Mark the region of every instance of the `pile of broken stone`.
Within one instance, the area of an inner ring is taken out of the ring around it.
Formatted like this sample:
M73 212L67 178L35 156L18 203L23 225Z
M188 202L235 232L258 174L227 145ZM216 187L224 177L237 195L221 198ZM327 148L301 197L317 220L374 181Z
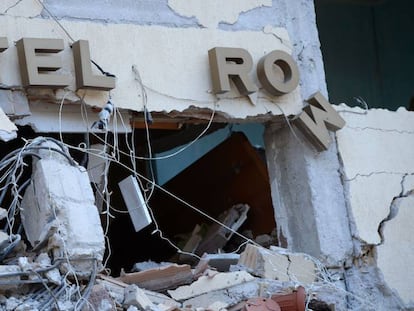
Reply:
M5 172L1 178L6 181L6 186L14 198L7 209L0 209L0 217L5 223L5 229L0 231L0 311L45 311L49 310L68 311L106 311L117 310L176 311L180 310L247 311L333 310L343 297L336 295L336 289L327 278L316 260L305 254L289 252L285 249L272 246L264 247L251 240L240 254L231 253L211 254L207 252L192 264L167 263L157 264L151 262L137 263L131 272L112 278L104 268L105 238L87 172L72 159L66 147L60 142L50 138L37 137L9 155L0 162L0 170ZM242 219L248 209L245 205L238 205L229 213L224 215L225 220ZM32 167L31 178L25 181L20 180L26 161L31 158ZM217 244L217 239L212 242L202 244L204 249ZM213 237L222 231L214 227Z
M334 306L323 302L324 292L323 286L318 287L318 277L317 268L312 259L305 254L289 252L285 249L274 247L266 248L253 244L248 244L242 253L204 254L194 267L188 264L144 262L135 264L132 272L128 273L121 271L120 277L112 277L102 272L92 275L89 271L89 279L84 279L81 274L70 286L67 279L63 282L66 271L59 262L52 265L49 256L44 253L30 257L17 257L12 264L0 266L0 310L68 310L97 311L124 310L133 311L137 310L158 311L202 311L206 310L217 311L276 311L335 310ZM81 292L78 298L75 292Z

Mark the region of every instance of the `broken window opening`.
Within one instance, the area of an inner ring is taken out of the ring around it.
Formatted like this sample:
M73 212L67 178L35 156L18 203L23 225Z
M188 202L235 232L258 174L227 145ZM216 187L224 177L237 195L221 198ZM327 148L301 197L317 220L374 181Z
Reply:
M68 149L73 160L88 169L95 196L95 203L100 210L102 227L104 231L108 226L108 235L109 245L106 245L105 258L109 257L107 266L113 276L118 276L121 270L131 271L136 263L149 260L157 262L170 261L181 263L195 263L192 257L182 256L166 241L160 238L156 225L153 223L136 233L119 187L119 182L129 176L134 169L147 179L140 179L140 191L150 193L151 184L148 180L155 180L178 197L232 228L250 239L258 241L265 246L277 245L275 233L275 219L270 194L270 186L267 173L264 150L259 144L252 145L237 125L213 123L210 128L206 142L199 140L184 158L178 158L178 166L171 161L169 165L179 169L168 177L162 177L163 167L160 160L145 161L138 157L148 157L148 148L145 129L136 128L133 134L106 134L62 133L64 143L72 146L99 151L99 145L106 140L109 146L101 152L117 157L117 161L108 161L109 167L95 161L93 155L75 149ZM187 246L186 250L200 256L204 253L243 251L239 247L245 240L218 226L159 189L155 188L148 203L152 210L160 230L165 236L182 249ZM205 124L185 124L178 129L150 129L150 135L152 152L155 158L170 153L193 140L205 128ZM2 143L2 157L25 144L22 138L31 139L40 136L47 136L60 140L59 133L36 133L29 127L20 127L18 138L8 143ZM105 194L99 177L108 168L107 191L110 195L111 208L106 211ZM32 172L31 160L27 159L22 182L29 179ZM13 194L9 191L2 206L9 206L13 199ZM137 159L132 163L130 156L130 149L133 145ZM199 242L197 247L189 242L193 236ZM101 171L94 176L91 171L99 166ZM16 217L16 227L20 227L20 218ZM198 151L198 155L194 156L194 150ZM202 142L209 146L200 146ZM108 217L108 211L114 218ZM111 147L116 144L117 150ZM3 226L7 222L3 219Z
M269 182L263 147L252 146L245 134L237 131L239 126L213 123L209 135L220 137L219 142L210 143L210 147L199 145L202 139L194 144L194 149L189 151L189 155L175 157L166 165L167 160L136 161L143 175L150 180L154 178L156 182L179 198L213 217L222 221L230 221L230 226L237 222L241 216L247 219L241 223L237 231L250 239L258 241L265 246L277 245L275 217L271 199ZM204 250L211 253L240 251L239 246L246 241L236 235L228 235L228 230L220 230L220 226L213 223L178 200L156 187L148 203L153 212L161 232L181 249L202 256ZM117 275L121 268L130 272L136 262L151 260L157 262L168 261L183 263L196 263L197 259L179 253L165 241L159 238L159 234L154 232L156 225L152 224L139 232L135 232L129 214L114 211L115 219L111 220L109 235L112 247L112 253L108 263L113 274ZM161 157L172 153L195 138L206 125L189 124L178 130L150 130L151 146L154 158ZM111 201L117 210L127 211L122 196L116 189L119 182L128 176L131 172L123 172L112 164L110 172L111 191L113 191ZM148 155L145 129L136 129L134 133L137 155L145 157ZM145 193L145 188L150 186L147 180L141 180L141 190ZM165 175L163 169L169 166L173 169ZM196 152L203 149L209 151L197 156ZM193 244L194 240L200 243L198 251ZM201 242L207 233L208 241ZM248 206L247 211L242 212L244 205Z

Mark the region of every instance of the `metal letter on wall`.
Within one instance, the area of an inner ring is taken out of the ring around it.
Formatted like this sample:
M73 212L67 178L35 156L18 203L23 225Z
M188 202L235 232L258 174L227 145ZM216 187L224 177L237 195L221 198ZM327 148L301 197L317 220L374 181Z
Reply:
M52 74L49 72L59 70L62 66L62 62L60 57L56 55L46 55L44 54L57 53L64 49L64 41L61 39L50 39L24 38L16 42L22 82L24 87L61 88L70 85L70 76L56 74Z
M0 37L0 52L1 52L5 51L8 47L8 42L7 37Z
M310 98L307 100L309 104L294 122L297 127L318 151L322 151L327 150L330 144L330 138L328 130L335 131L345 127L345 121L319 91Z
M208 51L211 75L212 76L213 90L215 94L224 94L230 92L230 80L231 78L241 95L247 95L255 92L258 90L255 84L251 80L248 75L251 71L253 66L252 56L246 50L239 48L216 47Z
M106 90L110 90L115 88L115 78L111 77L94 75L92 71L91 61L88 41L84 40L80 40L73 43L72 47L75 65L76 81L77 85L77 89L89 89Z
M299 71L296 63L291 55L283 51L275 50L263 57L261 59L258 64L257 71L258 78L262 85L270 94L278 96L286 94L293 91L298 86L299 80Z

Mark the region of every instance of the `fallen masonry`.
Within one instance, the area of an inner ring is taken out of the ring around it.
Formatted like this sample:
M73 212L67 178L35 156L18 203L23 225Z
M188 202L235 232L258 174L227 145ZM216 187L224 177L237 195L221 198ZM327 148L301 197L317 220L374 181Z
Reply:
M5 222L5 227L0 232L0 311L52 310L69 311L73 310L92 311L126 310L165 311L193 310L230 311L263 311L346 310L343 302L336 300L335 288L329 283L315 260L305 254L293 253L278 247L264 247L251 240L239 254L215 253L204 253L190 265L177 262L156 263L152 262L135 263L135 271L126 272L122 270L118 277L110 276L104 266L105 238L88 175L85 169L74 161L65 146L58 141L50 138L39 137L25 143L23 147L11 153L0 162L0 166L9 191L15 196L8 207L0 209L0 216ZM211 251L217 246L222 247L229 238L227 230L214 226L199 241L202 247ZM241 204L232 207L223 217L230 227L238 228L246 218L248 206ZM30 177L24 181L20 180L23 170L28 167L31 171ZM270 240L263 236L264 241Z

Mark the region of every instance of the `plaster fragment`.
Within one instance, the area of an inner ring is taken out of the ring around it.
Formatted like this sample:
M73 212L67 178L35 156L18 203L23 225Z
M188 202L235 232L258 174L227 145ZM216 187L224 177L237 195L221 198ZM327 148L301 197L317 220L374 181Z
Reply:
M17 128L13 122L11 122L4 112L2 108L0 108L0 139L6 142L17 137Z
M235 272L219 273L212 277L204 276L201 277L190 285L181 286L174 290L169 290L168 292L171 297L176 300L183 300L191 298L211 291L222 289L251 281L254 279L252 275L244 271Z
M168 3L169 7L179 14L186 17L196 17L201 25L208 28L214 28L221 22L232 24L236 23L241 13L263 6L270 7L272 6L272 0L246 0L242 1L236 0L229 0L225 1L215 0L194 0L190 1L182 0L169 0Z

